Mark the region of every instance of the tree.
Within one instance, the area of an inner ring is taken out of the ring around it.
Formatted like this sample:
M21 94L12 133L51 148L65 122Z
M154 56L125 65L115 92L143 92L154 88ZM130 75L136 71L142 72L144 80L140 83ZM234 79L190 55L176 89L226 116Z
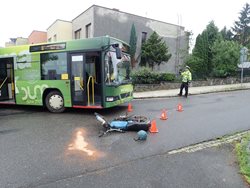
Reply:
M207 30L206 28L208 35L208 63L207 68L208 66L209 76L212 72L213 66L212 58L213 59L212 49L214 44L216 40L222 40L222 37L220 33L219 34L219 30L218 28L212 20L207 27Z
M229 31L226 27L226 25L220 32L224 40L233 40L233 34L231 30L229 28Z
M189 63L190 67L194 67L190 64L195 64L194 75L195 73L198 77L205 78L209 75L208 66L209 61L208 60L208 49L209 49L208 45L207 32L204 31L202 34L197 36L195 46L193 50L193 55L195 57L187 60L192 61Z
M142 49L142 53L141 57L146 60L146 62L152 69L153 71L155 64L159 66L162 62L169 62L167 61L171 58L171 54L168 53L168 48L165 42L162 37L161 37L155 32L152 33L152 34L144 44L143 42Z
M187 31L186 34L187 34L188 42L188 53L189 51L191 46L193 46L193 34L194 36L193 31Z
M225 77L235 75L237 68L238 63L239 65L240 59L240 46L237 42L231 41L221 40L217 40L214 44L212 49L213 57L212 61L213 63L213 76L218 77Z
M232 29L234 33L234 39L240 43L240 44L244 46L248 46L250 41L250 7L248 3L247 2L243 8L243 9L240 13L239 20L234 22L234 27Z
M192 76L194 79L201 78L205 78L204 70L203 61L202 59L198 57L193 55L189 55L186 61L186 66L187 64L190 68L191 67Z
M135 67L135 62L136 64L135 60L135 56L137 44L137 37L135 28L134 23L131 28L130 37L130 43L129 41L130 49L131 61L132 67Z
M194 72L194 74L201 78L205 78L211 76L212 70L213 70L212 57L212 47L214 43L218 38L222 39L222 37L218 29L215 25L213 21L210 21L205 30L201 34L197 36L195 46L193 50L193 54L192 55L196 57L190 58L186 61L192 69L192 65L193 63L196 67L197 68L193 71L200 71L198 72Z

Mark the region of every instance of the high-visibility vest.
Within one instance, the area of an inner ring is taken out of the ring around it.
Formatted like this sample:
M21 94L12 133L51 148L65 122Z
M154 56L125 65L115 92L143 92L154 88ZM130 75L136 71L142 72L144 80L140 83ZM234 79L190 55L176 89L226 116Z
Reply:
M181 73L182 78L182 82L188 82L192 80L192 76L190 71L189 70L185 70L185 71Z

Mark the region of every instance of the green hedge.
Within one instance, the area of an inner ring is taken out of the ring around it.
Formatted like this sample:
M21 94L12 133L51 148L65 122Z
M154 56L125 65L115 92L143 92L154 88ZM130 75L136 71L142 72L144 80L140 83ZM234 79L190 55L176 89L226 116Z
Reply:
M167 82L174 81L176 77L175 78L175 74L169 73L158 73L154 72L151 70L147 68L145 68L132 72L131 78L132 77L133 84L158 84L162 82Z
M245 136L244 136L241 141L236 144L236 152L238 161L240 168L240 173L245 177L246 181L250 184L250 165L249 150L250 136L250 134L249 134Z

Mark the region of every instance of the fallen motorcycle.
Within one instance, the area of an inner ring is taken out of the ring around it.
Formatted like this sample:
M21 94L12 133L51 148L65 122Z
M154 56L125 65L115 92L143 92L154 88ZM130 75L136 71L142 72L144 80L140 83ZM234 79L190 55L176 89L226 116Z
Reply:
M121 116L115 118L110 122L109 122L101 115L97 113L94 113L95 116L97 120L101 123L105 130L100 135L99 133L99 137L105 135L110 132L119 132L123 133L127 131L138 131L142 130L144 131L148 131L151 125L151 122L147 117L139 115L140 116L135 115L127 116L129 115Z

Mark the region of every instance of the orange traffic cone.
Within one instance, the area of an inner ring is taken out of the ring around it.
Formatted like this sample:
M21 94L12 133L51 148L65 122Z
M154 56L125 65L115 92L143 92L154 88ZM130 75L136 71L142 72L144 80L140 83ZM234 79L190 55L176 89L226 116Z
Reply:
M177 107L177 111L182 112L183 110L183 108L180 102Z
M126 111L131 112L133 111L131 103L129 103L128 106L128 110Z
M167 120L168 119L167 114L165 108L163 111L162 109L161 118L159 119L163 120Z
M159 132L156 126L156 121L154 120L151 121L151 126L149 131L151 132L149 133L158 133Z

